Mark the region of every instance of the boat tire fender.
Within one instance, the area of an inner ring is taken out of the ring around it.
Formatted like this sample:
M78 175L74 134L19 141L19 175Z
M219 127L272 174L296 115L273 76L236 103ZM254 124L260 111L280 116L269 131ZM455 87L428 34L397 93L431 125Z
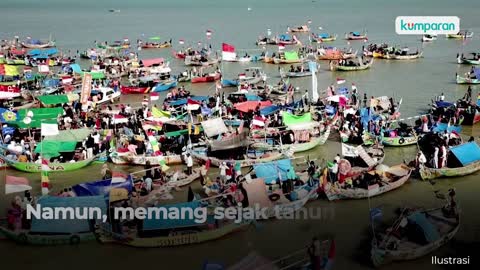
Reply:
M399 144L404 144L405 142L405 140L402 136L399 140Z
M80 237L78 235L74 235L70 237L70 241L69 239L71 245L78 245L80 242Z
M280 195L275 193L276 194L272 194L268 196L271 201L276 201L280 199Z

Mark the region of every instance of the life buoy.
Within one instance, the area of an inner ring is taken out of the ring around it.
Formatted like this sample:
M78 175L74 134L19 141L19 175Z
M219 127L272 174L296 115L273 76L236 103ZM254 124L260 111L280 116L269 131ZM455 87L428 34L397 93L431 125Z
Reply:
M71 236L69 241L71 245L78 245L80 242L80 237L78 235L75 235Z
M270 200L274 202L280 199L280 195L275 193L273 194L272 194L268 196Z
M402 136L399 140L399 144L404 144L405 142L405 140Z
M26 234L24 233L20 233L17 238L19 243L24 244L26 244L28 239Z

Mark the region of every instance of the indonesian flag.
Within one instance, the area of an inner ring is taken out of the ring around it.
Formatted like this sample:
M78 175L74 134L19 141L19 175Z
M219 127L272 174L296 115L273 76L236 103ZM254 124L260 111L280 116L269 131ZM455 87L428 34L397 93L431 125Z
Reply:
M222 43L222 60L225 61L235 61L236 57L235 48L234 46L226 43Z
M41 73L49 73L50 71L48 63L48 61L44 64L39 64L38 67L38 72Z
M183 45L184 44L184 40L182 39L180 39L179 42L180 45Z
M59 134L58 125L57 123L51 124L45 123L41 123L41 135L44 136L52 136L57 135Z
M354 90L357 90L357 88L355 84L353 82L351 88L353 93Z
M8 194L30 190L32 189L27 178L11 176L7 175L6 177L5 194Z
M126 42L124 43L129 42L129 39L126 37L125 36L123 41Z
M50 170L50 168L47 160L42 158L42 163L41 168L42 172L41 181L41 185L42 195L47 195L49 192L49 180L48 173Z
M312 20L308 20L307 23L310 24L312 23Z
M73 81L73 77L71 76L63 76L62 79L62 84L71 84Z
M244 73L242 73L238 75L238 77L241 81L242 80L246 79L246 74Z
M32 72L32 68L30 67L24 67L23 71L24 73L28 72ZM0 59L2 57L0 54Z
M112 177L111 181L112 185L114 183L121 183L126 181L127 179L127 175L120 172L112 172Z
M119 114L115 114L117 115L114 115L112 122L113 124L128 123L128 118L125 117Z
M199 47L200 45L201 47L202 43L200 41L197 43Z
M255 116L252 121L252 125L255 126L260 127L264 127L265 125L265 119L261 116Z
M283 43L279 43L278 48L279 52L280 51L285 49L285 44Z
M336 80L337 84L342 84L346 82L346 80L341 78L337 78Z
M153 101L159 100L160 96L158 93L151 93L150 96L150 100Z
M189 98L187 101L187 110L193 111L194 110L198 110L200 108L201 104L200 102L196 101L193 100Z

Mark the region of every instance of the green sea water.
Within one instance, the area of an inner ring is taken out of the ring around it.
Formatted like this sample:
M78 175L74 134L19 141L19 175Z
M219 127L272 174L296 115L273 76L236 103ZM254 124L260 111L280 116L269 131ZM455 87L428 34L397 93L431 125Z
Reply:
M368 30L369 42L386 42L392 45L406 46L424 51L424 58L409 62L376 60L371 70L349 73L328 72L328 62L322 62L318 78L319 89L324 89L339 77L347 79L348 84L355 83L361 94L365 92L370 96L390 95L403 100L401 107L402 118L425 113L433 96L443 92L449 101L462 97L467 87L454 84L455 73L465 73L470 67L456 65L456 54L480 50L480 20L478 16L480 1L415 1L411 0L393 1L368 0L362 1L331 0L225 1L212 0L198 1L189 0L167 1L140 0L134 1L109 1L31 0L25 1L1 0L0 5L0 38L10 38L15 35L43 39L52 36L64 52L82 50L93 46L93 41L108 41L159 36L165 40L172 38L177 49L177 39L184 39L186 43L196 46L197 42L210 43L218 49L223 41L235 45L240 55L246 50L255 54L255 40L270 28L274 34L285 32L287 27L304 24L308 20L312 21L311 27L317 32L337 33L339 38L330 45L343 48L350 46L361 51L363 41L348 43L342 39L345 32ZM211 243L168 249L137 249L93 243L74 247L21 247L6 241L0 241L0 249L5 249L12 258L1 263L7 266L25 266L31 264L48 268L66 264L80 268L89 265L136 269L147 264L158 264L158 268L167 269L173 265L178 269L201 269L202 263L207 260L230 264L242 258L252 249L270 258L279 257L304 246L312 235L335 236L337 243L337 256L334 269L371 269L369 261L369 206L382 206L385 220L391 216L395 208L401 206L432 206L442 203L434 198L433 191L455 187L462 210L462 226L453 242L435 253L439 256L469 249L480 239L480 226L477 207L477 194L480 189L477 173L466 177L438 180L435 185L413 179L400 189L371 200L329 202L320 200L308 204L307 208L333 209L334 216L326 219L293 221L277 220L263 222L258 226ZM441 36L431 44L422 45L418 36L400 36L395 34L394 23L396 16L409 16L440 15L461 17L461 27L475 32L474 37L466 41L448 40ZM77 183L100 178L100 165L96 164L77 172L52 174L51 181L55 190ZM234 78L247 66L262 66L267 73L271 84L278 81L278 67L274 65L227 63L222 66L224 78ZM338 136L334 134L326 144L302 155L317 158L331 158L340 151ZM414 158L417 148L413 147L386 149L386 163L390 165ZM163 57L170 61L175 74L185 69L182 63L172 58L170 49L140 51L140 58ZM432 258L428 256L419 260L391 265L388 269L439 269L430 264ZM3 169L0 173L0 194L4 194L3 175L10 174L27 176L38 193L40 176ZM196 94L207 95L214 91L211 85L187 85L187 89ZM310 89L310 78L290 80L303 89ZM463 136L480 136L480 128L464 127ZM122 102L141 102L142 96L122 96ZM85 259L84 263L71 265L72 254ZM13 196L0 195L0 204L5 207ZM116 170L133 171L140 168L117 166ZM205 33L208 28L214 31L211 40L207 41ZM180 200L187 197L184 191L175 194ZM120 9L120 13L109 13L108 9ZM307 36L299 34L300 40L307 41ZM474 86L473 91L475 96L480 89ZM0 217L6 213L0 209ZM272 46L269 51L277 51Z

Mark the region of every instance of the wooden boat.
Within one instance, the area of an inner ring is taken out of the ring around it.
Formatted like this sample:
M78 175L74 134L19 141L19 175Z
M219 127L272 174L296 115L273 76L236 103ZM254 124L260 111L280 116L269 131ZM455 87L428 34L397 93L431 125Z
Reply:
M461 30L456 34L448 34L447 33L446 38L455 39L459 39L472 38L474 33L471 31L465 30Z
M186 55L184 52L178 52L174 50L172 50L172 55L177 59L185 59Z
M384 232L376 235L372 242L371 257L373 264L377 267L395 261L413 260L426 255L441 247L447 243L455 236L459 229L460 225L460 220L459 215L453 215L449 213L443 208L437 208L428 210L414 210L410 213L404 214L408 210L404 210L401 215L393 225ZM417 241L413 241L402 235L400 230L401 222L407 220L407 226L414 226L415 230L423 231L423 234L430 235L421 243Z
M62 163L49 163L50 172L68 171L72 171L77 170L83 168L87 166L95 160L98 156L98 155L91 158L71 163L70 162ZM42 172L42 168L41 164L34 163L28 162L20 162L8 159L6 157L2 157L9 165L18 170L30 173L38 173Z
M437 35L433 35L425 34L427 35L423 35L422 38L422 42L431 42L437 39Z
M163 92L176 87L178 83L176 80L167 80L169 81L160 82L154 87L152 88L152 92Z
M373 58L371 58L369 62L364 64L361 60L361 59L358 60L359 64L357 65L352 66L348 65L348 66L344 65L340 65L339 66L338 61L335 61L330 64L330 69L333 71L337 70L338 71L356 71L369 69L372 66L373 62Z
M186 66L207 66L214 65L220 62L220 59L202 59L200 58L196 55L192 56L185 56L185 60L184 62Z
M480 53L471 53L472 57L471 58L467 58L462 54L460 55L459 53L457 56L457 63L460 64L476 65L480 65Z
M133 155L129 152L124 153L112 152L109 156L111 160L114 164L121 165L145 165L148 160L151 165L158 165L163 162L167 165L182 164L182 159L180 155L158 156Z
M274 58L273 59L273 63L276 64L290 64L301 63L305 61L305 59L304 58L292 59L288 60L283 58L284 59L276 57Z
M200 231L193 230L174 233L168 236L164 236L147 238L148 237L142 238L134 236L126 236L114 233L105 228L99 231L99 235L98 240L102 243L116 243L134 247L152 248L157 247L170 247L175 246L197 244L218 239L240 230L246 229L250 226L251 222L245 222L239 223L231 222L217 228Z
M149 87L131 86L125 86L121 85L120 88L122 94L143 94L150 93L148 92L152 89Z
M27 245L40 245L44 246L65 245L75 245L81 242L93 241L97 238L93 232L70 234L35 234L24 230L18 231L12 231L6 228L0 226L0 234L2 234L8 239L12 240L18 244Z
M404 164L394 166L390 167L387 171L372 170L364 173L373 175L380 174L381 178L382 186L379 186L379 184L372 185L367 188L341 188L334 185L330 185L324 189L324 191L329 201L337 200L342 199L362 199L377 196L381 194L385 193L398 188L404 184L408 180L410 176L412 171L409 167ZM327 177L325 175L321 177ZM355 178L359 176L357 175Z
M289 26L287 30L290 32L294 32L292 33L298 32L302 33L309 32L310 30L308 26L307 25L303 25L301 26L290 28Z
M320 43L327 42L335 41L336 40L338 35L337 34L331 35L333 34L317 34L319 35L312 34L311 37L311 41L314 42Z
M330 60L328 61L335 60L342 60L354 58L356 57L358 51L353 52L351 51L344 51L336 49L323 49L323 48L318 50L317 55L315 56L317 60Z
M394 137L383 137L382 140L382 144L383 144L387 146L404 146L413 145L417 143L418 141L418 137L416 136L411 136L405 137L398 136Z
M273 151L267 154L257 157L246 156L246 159L241 160L237 160L225 159L223 160L215 157L211 157L201 154L198 153L194 151L192 154L193 158L194 158L200 161L205 162L210 159L211 165L218 167L224 162L229 163L235 163L239 162L242 168L252 166L253 164L260 163L270 162L281 158L285 155L282 153L277 151Z
M286 78L286 77L290 78L311 76L312 72L310 71L308 67L304 67L304 69L299 71L297 70L299 69L295 69L295 71L290 71L292 70L287 71L282 68L279 69L280 77L282 78ZM318 70L317 68L316 73Z
M142 45L141 46L142 49L154 49L167 48L172 47L172 44L169 42L166 42L162 43L146 43Z
M220 79L221 77L221 73L214 72L216 73L212 73L205 75L207 76L198 77L196 76L192 76L191 81L191 83L201 83L214 82Z
M480 84L480 79L476 78L474 78L462 77L457 74L456 77L456 83L459 84Z
M410 54L391 54L387 52L387 53L384 57L385 59L398 60L411 60L421 58L423 54L423 51L419 52L418 52Z
M37 40L28 40L20 43L23 47L30 49L39 49L44 48L55 47L55 42L50 40L51 41L44 42Z
M369 38L367 38L367 34L366 32L362 33L358 32L351 32L347 34L345 34L345 39L348 40L365 40Z
M446 167L437 169L424 166L420 167L420 173L422 180L428 180L443 177L455 177L467 175L472 174L480 170L480 161L476 161L466 166L454 168L450 168Z

